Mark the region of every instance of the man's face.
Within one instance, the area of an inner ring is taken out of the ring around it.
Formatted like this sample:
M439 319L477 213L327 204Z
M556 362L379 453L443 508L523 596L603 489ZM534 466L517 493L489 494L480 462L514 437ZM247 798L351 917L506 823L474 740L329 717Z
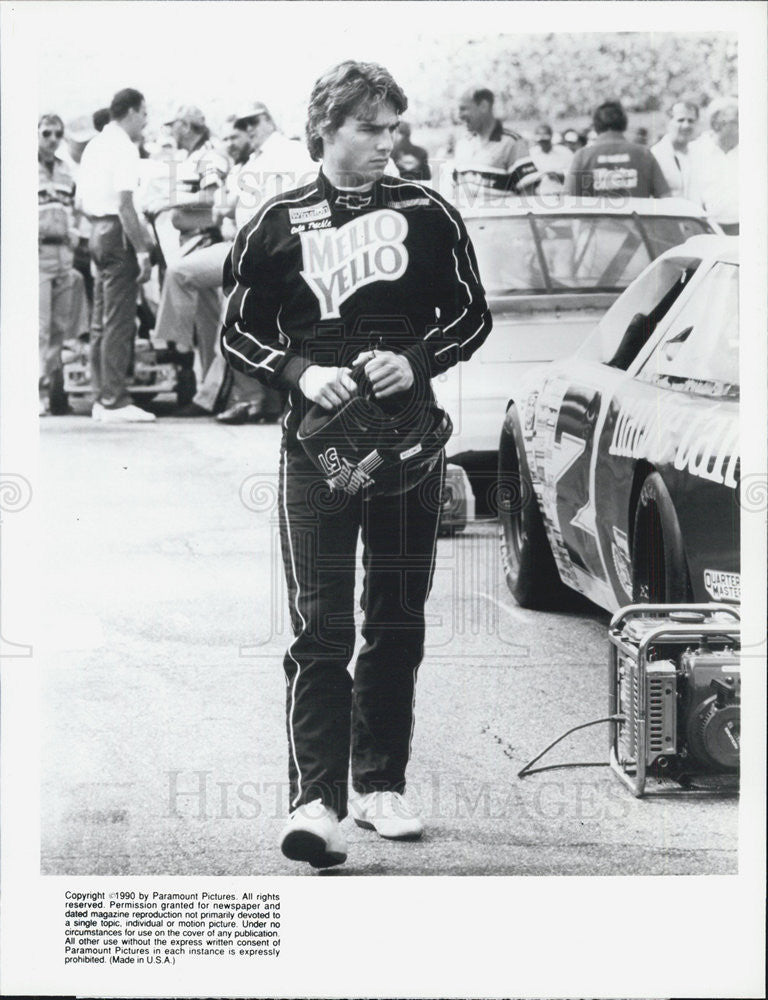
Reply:
M189 131L189 125L182 119L175 119L170 125L170 131L178 148L183 148L183 142Z
M377 105L374 117L369 120L349 116L334 133L321 133L323 140L323 162L338 176L343 177L342 186L357 186L374 181L382 176L393 147L394 137L398 124L398 116L392 104L387 102Z
M251 150L251 144L247 130L233 127L225 137L225 143L228 155L233 162L237 164L244 163L247 159Z
M544 152L550 152L552 145L552 134L548 129L540 128L536 130L535 136L536 141Z
M490 107L486 101L475 102L470 91L461 97L458 108L458 117L467 127L470 132L478 133L486 123L490 113Z
M266 115L260 115L247 123L247 132L251 150L258 152L261 148L266 140L273 130L273 128L270 118Z
M147 121L147 112L146 103L142 101L141 106L137 109L130 109L122 122L124 128L132 141L137 142L142 138Z
M692 109L682 104L676 104L672 109L668 129L668 133L673 143L687 144L692 138L694 134L698 118L697 114Z
M734 108L728 108L721 112L712 123L712 129L717 134L718 141L722 148L727 150L737 146L739 139L739 133L738 110Z
M48 161L52 160L63 136L63 127L61 123L56 121L43 121L38 128L38 150L40 158Z

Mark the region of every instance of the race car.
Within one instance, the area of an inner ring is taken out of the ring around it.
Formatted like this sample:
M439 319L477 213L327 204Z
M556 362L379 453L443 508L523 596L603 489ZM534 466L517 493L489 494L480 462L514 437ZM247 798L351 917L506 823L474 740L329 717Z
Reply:
M699 206L680 199L631 199L613 200L549 195L526 199L498 195L487 200L459 206L476 253L479 272L493 317L493 331L468 362L456 366L434 380L435 393L454 423L454 432L447 451L449 462L462 466L470 474L479 513L490 514L496 474L498 429L507 402L523 374L537 364L573 353L625 288L660 254L696 234L711 233L716 229Z
M616 301L576 353L530 372L508 404L499 445L498 501L502 560L508 587L519 604L530 609L559 606L573 589L611 612L632 602L740 602L738 291L738 238L708 235L692 237L651 264Z

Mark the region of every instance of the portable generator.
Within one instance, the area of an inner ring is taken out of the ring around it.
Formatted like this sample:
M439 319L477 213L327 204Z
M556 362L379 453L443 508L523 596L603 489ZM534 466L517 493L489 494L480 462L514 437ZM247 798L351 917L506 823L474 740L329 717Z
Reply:
M736 792L739 786L740 715L740 617L737 609L725 604L651 605L626 606L614 615L609 626L610 651L609 666L610 766L637 798L649 792Z

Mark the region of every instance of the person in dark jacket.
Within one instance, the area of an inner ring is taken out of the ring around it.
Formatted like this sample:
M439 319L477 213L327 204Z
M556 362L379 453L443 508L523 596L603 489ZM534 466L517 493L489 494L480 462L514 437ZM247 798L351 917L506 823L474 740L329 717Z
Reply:
M376 64L347 61L317 80L310 101L307 130L310 155L323 163L318 175L309 183L271 199L237 235L230 261L232 290L222 336L223 353L233 367L289 394L279 470L280 530L294 637L285 656L291 816L279 842L285 856L324 868L344 861L348 850L340 823L349 809L358 824L389 838L414 839L422 833L422 820L403 797L413 729L416 675L425 649L424 607L432 582L444 464L442 453L422 485L394 496L366 496L363 490L331 497L296 437L300 421L313 404L331 411L349 401L357 390L351 369L362 365L376 399L385 402L409 392L415 400L433 400L430 379L473 354L490 331L491 321L470 240L458 211L419 182L384 175L400 116L407 108L407 97L388 72ZM347 669L355 649L354 594L357 542L361 534L365 570L363 644L356 662L353 681ZM354 799L347 801L350 758Z
M593 128L597 134L593 142L575 153L565 184L564 193L570 195L632 197L666 197L671 192L657 161L647 148L628 141L624 136L628 123L626 113L619 101L607 101L600 105L593 114Z

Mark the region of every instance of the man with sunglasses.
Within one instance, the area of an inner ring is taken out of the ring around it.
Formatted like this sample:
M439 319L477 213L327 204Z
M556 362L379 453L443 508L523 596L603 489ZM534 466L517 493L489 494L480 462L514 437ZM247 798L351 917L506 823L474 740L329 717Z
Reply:
M87 311L82 277L73 267L73 249L78 239L73 212L75 184L70 172L57 152L64 134L63 122L57 114L45 114L40 118L38 127L39 293L40 414L60 415L69 411L63 387L62 348L64 340L88 330Z

